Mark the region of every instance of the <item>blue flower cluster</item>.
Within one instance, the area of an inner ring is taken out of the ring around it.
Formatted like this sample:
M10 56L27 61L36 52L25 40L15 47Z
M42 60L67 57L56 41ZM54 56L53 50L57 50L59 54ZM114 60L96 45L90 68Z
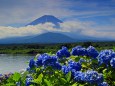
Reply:
M75 72L74 79L76 81L80 81L78 82L82 81L87 82L91 84L103 83L101 82L103 82L103 78L102 74L100 74L96 71L89 70L85 72L83 72L79 71Z
M74 60L70 60L68 61L68 65L71 69L75 69L76 71L80 71L82 67L80 63L78 62L72 61Z
M67 48L68 47L64 47L63 45L62 49L58 50L56 54L58 58L59 56L59 58L66 57L70 57L70 53Z
M109 64L111 59L115 57L115 52L112 50L103 50L99 53L98 60L99 64L103 64L103 63L107 65Z
M103 80L103 75L98 73L97 71L88 71L85 73L85 77L84 78L86 82L93 83L101 83Z
M89 46L87 49L87 53L89 57L96 58L97 57L99 53L98 52L93 46Z
M38 57L38 58L36 62L37 66L42 66L42 65L46 66L50 66L48 65L53 64L57 62L57 57L55 56L50 56L47 54L43 54L39 56Z
M98 52L93 46L89 46L87 49L80 46L75 46L77 47L72 48L71 54L75 56L88 56L94 58L96 58L97 57L99 53Z
M84 78L85 74L84 73L80 71L76 71L75 73L74 71L74 80L79 82L84 81Z
M62 65L62 71L65 75L66 74L71 71L72 72L74 71L72 70L79 71L80 71L82 67L80 63L78 62L74 62L73 60L69 60L68 62L68 66L64 65L63 67Z
M110 85L106 82L101 82L103 83L99 83L98 86L108 86Z
M33 58L32 58L29 63L29 67L31 68L35 67L35 62Z
M111 67L115 68L115 58L112 58L110 62Z
M26 86L29 86L33 83L31 81L34 79L30 76L27 76L26 81Z
M58 56L50 56L47 54L42 54L39 56L38 57L37 61L34 61L34 59L31 59L29 63L29 65L30 69L36 66L37 67L43 66L44 68L49 66L53 68L54 69L62 70L61 69L61 64L58 62L57 57Z
M69 66L63 65L62 67L62 71L65 75L66 74L71 71L71 68Z
M72 48L71 54L75 56L82 56L87 55L87 50L84 48L80 46L75 46L77 47Z

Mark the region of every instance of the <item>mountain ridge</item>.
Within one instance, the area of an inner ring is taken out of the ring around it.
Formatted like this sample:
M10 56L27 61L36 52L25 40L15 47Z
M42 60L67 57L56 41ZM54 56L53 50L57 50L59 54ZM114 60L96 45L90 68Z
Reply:
M15 43L13 44L26 43L67 43L74 42L76 41L72 38L63 34L54 32L48 32L41 34L32 36L20 37L14 37L6 39L2 39L0 40L0 44L10 44L8 43L12 44Z

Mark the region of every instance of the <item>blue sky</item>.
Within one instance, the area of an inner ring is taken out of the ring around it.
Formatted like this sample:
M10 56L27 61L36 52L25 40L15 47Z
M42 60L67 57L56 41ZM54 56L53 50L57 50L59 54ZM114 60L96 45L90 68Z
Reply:
M96 31L92 31L95 32L103 32L104 36L110 34L115 34L115 0L0 0L0 26L5 26L20 27L25 25L29 23L37 18L38 18L44 15L53 15L64 21L76 21L77 23L79 22L82 27L84 23L87 24L86 30L88 28L90 28ZM90 33L95 35L96 33L95 34L90 32ZM115 35L110 36L113 37L115 36Z
M97 25L101 25L105 24L110 25L114 22L115 18L115 0L0 0L0 25L6 25L4 26L11 25L19 25L17 26L27 24L29 22L30 22L39 17L46 14L54 15L54 16L58 17L63 20L63 19L70 20L74 19L78 19L82 21L92 21L97 23Z

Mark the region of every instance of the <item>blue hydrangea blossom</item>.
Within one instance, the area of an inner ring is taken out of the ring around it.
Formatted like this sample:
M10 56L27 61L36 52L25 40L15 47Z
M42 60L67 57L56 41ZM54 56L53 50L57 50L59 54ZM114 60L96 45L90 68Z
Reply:
M35 67L35 62L33 58L32 58L29 63L29 67L31 68Z
M115 68L115 58L112 58L110 62L111 67Z
M41 66L46 67L50 66L54 69L57 69L61 70L61 65L62 64L58 63L57 58L57 56L50 56L47 54L43 54L39 56L36 62L37 67Z
M98 52L93 46L89 46L87 49L87 54L89 57L96 58L97 57L99 53Z
M77 47L72 48L71 54L75 56L82 56L87 55L87 50L84 48L80 46L75 46Z
M54 63L51 65L53 69L61 70L62 67L60 63L56 62L57 63Z
M62 49L58 50L56 54L58 58L59 56L59 58L66 57L70 57L70 53L67 48L68 47L64 47L63 45Z
M103 82L103 78L102 74L100 74L96 71L89 70L85 72L77 71L75 72L74 79L76 81L83 82L81 81L87 82L91 84L103 83L101 82Z
M84 78L84 82L85 81L92 84L94 83L94 84L103 82L103 75L98 73L97 71L88 70L85 74Z
M85 74L84 73L80 71L76 71L74 75L74 80L76 81L80 81L78 82L84 81L84 78Z
M29 86L33 83L31 81L34 79L30 76L27 76L26 81L26 86Z
M71 68L65 65L63 65L61 70L62 70L63 73L66 74L71 71Z
M74 62L73 60L69 60L68 62L68 66L72 69L75 69L76 71L80 71L82 67L80 63L78 62Z
M112 50L102 50L99 54L98 59L98 61L101 65L103 63L107 65L109 64L111 59L115 57L115 52Z
M106 82L101 82L103 83L98 84L98 86L108 86L110 85Z

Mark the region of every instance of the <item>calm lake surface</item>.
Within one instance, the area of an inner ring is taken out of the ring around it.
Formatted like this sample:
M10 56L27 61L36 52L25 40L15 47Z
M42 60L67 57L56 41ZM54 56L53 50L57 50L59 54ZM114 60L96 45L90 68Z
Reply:
M30 59L34 57L35 56L29 55L23 55L17 54L19 55L4 54L0 54L0 73L5 74L5 73L14 72L18 72L22 70L27 68L28 67L28 63L27 63Z

